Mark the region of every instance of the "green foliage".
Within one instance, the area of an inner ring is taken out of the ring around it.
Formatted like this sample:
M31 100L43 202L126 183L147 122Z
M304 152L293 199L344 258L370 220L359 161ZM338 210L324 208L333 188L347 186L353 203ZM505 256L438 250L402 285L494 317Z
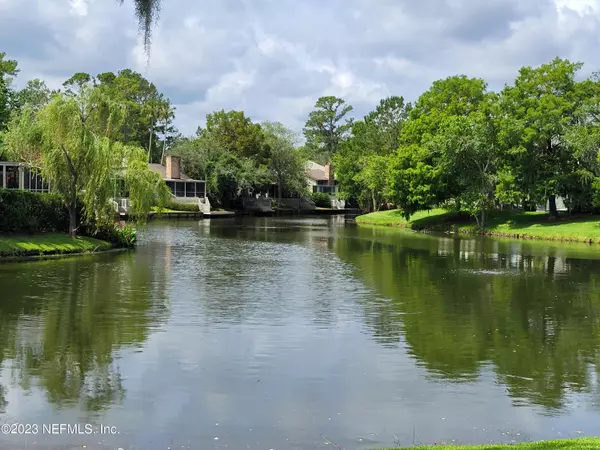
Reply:
M117 179L122 179L131 202L131 215L142 222L155 202L164 203L168 196L168 189L160 177L148 168L145 152L139 147L123 144L112 139L112 132L121 126L124 115L124 106L114 102L99 89L83 82L73 82L69 86L78 86L76 93L58 95L37 113L27 108L11 124L7 136L7 143L13 156L33 167L40 167L41 175L52 185L53 191L63 199L70 213L70 234L75 235L78 225L77 209L79 200L83 206L83 222L95 226L101 226L112 221L114 211L110 199L116 190Z
M377 210L383 201L388 198L386 181L388 158L399 146L401 131L408 117L412 105L404 103L403 97L392 96L382 100L374 111L370 112L362 121L353 122L351 138L342 143L339 150L332 159L340 191L340 196L348 199L355 198L364 209Z
M516 188L522 192L523 197L534 203L543 203L545 198L558 193L568 191L565 177L579 164L565 136L579 121L577 116L583 103L583 93L575 79L577 73L583 65L556 58L549 63L536 68L524 67L520 70L514 84L505 88L502 93L501 99L504 117L500 136L506 149L505 162L513 168L513 174L520 174L516 180Z
M344 100L333 96L326 96L318 99L315 105L315 109L311 112L303 130L306 141L306 146L310 149L312 158L321 164L327 163L338 150L341 143L349 137L352 127L352 119L346 117L353 109L351 105L346 105Z
M238 202L239 198L244 195L248 195L268 183L271 177L264 166L259 166L256 158L240 156L226 147L227 141L213 132L208 132L204 130L195 138L187 138L179 140L171 150L171 154L181 157L182 169L186 174L196 179L202 179L206 180L207 192L211 204L229 208Z
M58 93L52 91L48 88L43 80L37 79L27 81L27 86L17 93L18 103L20 108L26 107L31 109L34 111L38 111L49 103L52 96Z
M427 210L442 202L444 198L441 194L443 187L441 180L443 173L442 167L432 165L428 160L429 152L418 145L402 146L391 158L387 176L387 182L390 199L402 210L404 217L408 220L411 215L421 210Z
M315 204L316 207L327 208L331 208L332 206L332 201L331 196L325 193L322 193L316 192L311 194L311 199Z
M410 119L402 129L401 141L407 144L421 144L425 143L434 135L441 124L447 117L467 115L477 110L479 103L485 98L486 82L477 78L469 78L464 75L452 76L442 80L435 81L429 90L421 95L410 112Z
M176 211L198 212L199 210L198 204L184 203L172 200L167 202L164 206L164 208Z
M7 86L10 86L13 78L19 73L18 64L17 60L6 59L6 52L0 52L0 79L3 79L6 83Z
M307 188L304 170L306 162L302 155L295 147L298 141L298 137L295 132L287 128L282 124L278 122L266 122L262 124L265 135L265 142L268 147L271 157L269 165L269 170L274 180L278 185L278 193L280 197L284 194L300 194L305 192Z
M51 194L39 194L26 191L0 189L0 233L34 233L57 232L67 232L69 224L68 212L60 196Z
M265 145L263 132L260 125L255 123L241 111L228 111L220 110L206 116L206 128L197 130L200 137L208 135L219 143L220 147L238 157L247 158L253 158L258 165L266 165L269 160L269 148Z
M104 225L97 229L94 235L95 238L112 243L114 246L122 248L134 248L137 240L137 231L133 226L125 224L118 224L114 222Z

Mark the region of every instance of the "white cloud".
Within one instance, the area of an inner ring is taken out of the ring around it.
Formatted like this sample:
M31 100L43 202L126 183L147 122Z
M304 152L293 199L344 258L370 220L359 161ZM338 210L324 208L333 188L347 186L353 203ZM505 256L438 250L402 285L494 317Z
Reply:
M279 120L299 130L318 97L322 95L340 95L354 106L358 117L372 109L381 97L394 94L413 100L435 80L459 73L486 78L494 89L512 80L521 66L540 64L558 56L584 62L586 74L596 69L597 49L600 44L600 0L488 0L423 0L411 2L355 0L326 2L309 0L303 2L259 0L171 0L164 3L159 23L155 30L149 64L143 49L131 0L120 7L116 1L69 0L69 7L64 9L64 0L0 0L0 40L5 46L1 49L21 62L22 74L17 83L23 86L28 78L41 77L56 85L77 71L96 73L128 67L138 71L155 83L176 105L178 114L176 123L184 133L192 133L208 113L221 108L243 110L255 120Z

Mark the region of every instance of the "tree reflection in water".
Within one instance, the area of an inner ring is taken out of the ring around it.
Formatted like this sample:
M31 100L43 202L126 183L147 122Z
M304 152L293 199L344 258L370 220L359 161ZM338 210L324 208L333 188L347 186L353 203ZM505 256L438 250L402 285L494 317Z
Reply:
M16 278L15 287L0 304L1 325L0 330L0 360L12 368L13 381L26 391L35 386L43 387L47 395L48 400L59 407L76 404L89 411L98 411L123 400L125 393L116 353L123 348L142 345L147 339L151 329L166 318L165 297L166 276L164 271L152 270L147 262L136 263L136 254L129 253L118 255L106 255L90 258L78 258L60 261L39 262L3 268L3 276Z
M478 379L484 371L484 366L492 366L499 382L505 385L515 404L535 404L544 407L546 413L553 414L564 408L570 393L594 390L598 367L596 361L600 340L600 295L600 260L570 258L567 251L559 255L554 249L527 256L530 246L514 250L514 243L485 240L464 240L414 236L395 237L387 232L370 239L338 239L335 245L337 256L355 266L357 276L383 298L364 303L366 320L377 341L386 345L397 344L404 340L410 353L433 377L454 382L468 382Z

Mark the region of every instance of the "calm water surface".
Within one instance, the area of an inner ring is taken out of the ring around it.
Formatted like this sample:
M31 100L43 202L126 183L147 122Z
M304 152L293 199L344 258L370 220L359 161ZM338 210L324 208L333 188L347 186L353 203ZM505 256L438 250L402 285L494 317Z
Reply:
M600 434L600 393L598 387L600 336L600 249L581 245L554 246L544 243L429 236L385 229L360 228L343 224L343 219L302 218L156 222L141 233L139 248L134 252L0 266L0 423L38 425L37 435L0 435L0 448L31 449L181 449L290 449L331 448L357 449L424 443L462 443L509 442ZM112 426L119 434L43 434L44 423Z

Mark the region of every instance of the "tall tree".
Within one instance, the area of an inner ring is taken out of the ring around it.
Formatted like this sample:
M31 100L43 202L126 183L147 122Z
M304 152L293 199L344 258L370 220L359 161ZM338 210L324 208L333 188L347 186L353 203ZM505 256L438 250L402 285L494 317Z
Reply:
M410 103L406 104L403 97L399 96L390 96L380 101L375 110L371 112L365 117L364 121L368 128L367 131L370 143L369 147L376 153L382 155L390 154L399 147L401 132L412 108Z
M478 111L480 103L486 98L486 84L483 80L459 75L436 81L432 85L430 89L421 95L410 112L409 119L403 126L400 139L401 145L390 160L388 183L388 191L407 218L416 211L429 209L441 203L458 196L461 192L461 187L456 181L461 178L455 173L457 166L447 164L443 147L428 145L452 117L466 116Z
M306 191L307 184L304 170L306 162L298 151L296 147L298 143L298 137L296 133L278 122L265 122L262 125L266 138L266 142L270 149L271 159L269 166L270 171L277 183L278 187L278 198L280 202L284 192L297 194Z
M393 153L399 146L401 131L408 117L411 105L405 103L403 97L393 96L381 100L375 110L371 112L361 121L353 122L352 129L352 136L341 144L339 151L331 158L336 168L336 178L339 184L341 195L348 199L355 198L365 209L378 210L384 199L385 174L387 166L387 156Z
M12 79L19 73L18 64L16 60L7 59L5 52L0 52L0 160L4 158L5 151L3 141L4 143L3 133L5 130L10 118L12 110L16 108L16 96L14 92L11 88Z
M48 88L43 80L38 79L28 80L26 87L19 91L17 95L19 105L22 107L29 107L35 111L39 111L43 107L49 103L52 95L57 93L56 91L52 91Z
M18 72L20 71L18 68L18 62L15 60L7 59L5 52L0 52L0 78L4 79L8 87L12 83L13 77L17 76Z
M320 163L328 162L338 150L342 142L349 137L352 126L352 119L346 116L353 110L352 105L347 105L343 99L332 96L325 96L318 99L315 105L315 109L310 113L303 130L306 140L306 144L311 150L316 160Z
M485 227L486 212L493 206L493 199L496 183L496 173L500 156L499 137L499 124L501 117L496 94L488 94L485 101L481 102L478 109L467 115L453 115L444 120L435 136L427 145L434 151L439 152L441 165L453 175L453 184L458 187L455 198L457 205L475 217L480 227Z
M7 143L13 155L33 166L40 168L41 175L53 186L53 190L64 199L70 217L69 235L75 236L78 228L78 202L83 206L83 220L90 224L100 225L111 221L114 213L109 200L114 193L116 178L123 178L131 204L131 214L143 221L158 194L160 202L168 197L168 190L162 179L148 168L144 150L139 147L124 145L112 139L113 130L118 129L123 116L123 106L113 102L98 89L83 83L77 95L59 94L37 114L28 109L22 114L30 120L15 121L7 134ZM29 145L24 148L19 144L30 139Z
M165 127L162 113L169 103L168 99L158 91L157 87L140 74L129 69L124 69L115 74L111 72L101 73L94 78L94 83L98 85L104 93L118 103L125 105L125 116L121 126L115 138L127 144L134 143L146 149L149 161L158 161L161 155L161 151L158 135ZM166 116L166 128L172 129L173 113Z
M535 68L523 67L512 86L507 86L502 93L505 120L503 135L508 148L507 159L525 202L535 205L548 199L550 218L557 217L556 194L560 191L572 161L572 155L564 139L565 132L577 122L576 113L582 101L575 78L583 64L557 58L549 63Z
M163 164L165 154L169 140L171 139L176 131L175 127L172 125L172 121L175 117L175 108L171 104L170 99L165 99L159 104L157 118L160 132L162 135L162 148L161 152L160 163Z
M206 115L206 127L198 130L201 135L209 134L219 141L224 149L240 157L251 158L255 160L257 164L267 166L269 159L269 153L264 141L264 136L260 125L254 122L241 111L229 111L221 110Z

